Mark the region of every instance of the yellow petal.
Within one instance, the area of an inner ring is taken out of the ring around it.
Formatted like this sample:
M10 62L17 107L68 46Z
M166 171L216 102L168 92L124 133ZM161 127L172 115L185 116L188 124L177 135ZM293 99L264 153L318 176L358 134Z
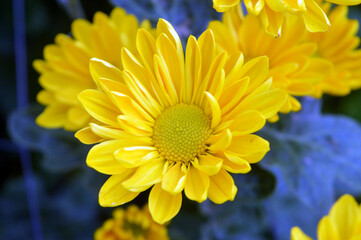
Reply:
M162 189L172 194L176 194L181 192L183 190L186 178L185 173L185 166L181 163L177 163L168 169L163 178L162 183Z
M240 0L213 0L213 7L219 12L223 12L227 11L231 8L238 4Z
M211 145L209 147L208 145L209 152L214 153L221 151L222 151L227 148L231 144L232 140L232 135L229 129L226 130L219 134L211 136L207 141L207 144Z
M208 191L208 196L210 200L217 204L221 204L227 201L233 201L235 196L237 192L237 188L234 184L233 178L232 177L226 170L222 169L218 174L210 177L210 185Z
M134 147L127 147L121 148L114 152L114 156L119 163L124 167L129 168L137 167L147 163L157 158L158 158L158 153L154 147L142 146L136 146Z
M131 146L132 142L128 141L124 141L124 139L120 140L110 140L96 145L92 147L88 154L86 161L87 165L102 173L111 175L114 174L120 174L126 170L122 164L115 159L114 154L117 150L126 146ZM138 142L133 142L134 145Z
M99 78L104 78L116 81L123 82L121 71L117 68L111 64L107 62L100 59L94 58L92 58L89 62L89 69L92 76L95 82L98 82Z
M277 89L271 89L273 90L266 91L256 95L251 95L247 97L238 105L237 109L233 113L235 116L238 111L238 113L250 110L255 110L261 113L266 119L276 114L284 104L287 99L288 95L287 93L281 90Z
M178 97L180 95L182 85L184 82L184 69L183 54L182 52L182 57L177 56L177 50L176 48L172 43L171 41L164 33L157 38L156 42L158 53L158 54L163 60L165 62L170 79L176 91Z
M146 137L151 137L152 135L152 129L147 129L151 127L149 127L146 122L141 120L135 119L131 117L123 115L119 115L117 119L119 124L124 131L131 135Z
M134 199L139 193L129 191L122 186L122 182L128 178L133 174L132 170L119 175L114 175L109 178L102 187L99 193L99 204L104 207L112 207L124 204Z
M305 0L305 5L306 3L307 10L303 15L303 17L307 30L311 32L324 32L328 30L330 26L330 24L329 20L326 15L321 8L314 0Z
M194 160L194 167L203 172L208 174L210 176L217 174L220 170L222 166L223 160L222 158L218 158L209 154L207 155L202 155L198 156L198 158Z
M147 31L143 29L139 29L137 34L136 43L137 48L142 58L145 65L148 69L153 69L154 64L153 61L153 56L156 52L156 46L155 41L152 35Z
M119 110L115 107L108 97L108 96L101 92L96 90L89 89L85 90L78 95L79 100L88 113L93 117L99 121L112 126L119 126L116 120L117 116L121 114Z
M231 145L226 149L225 154L228 152L234 155L239 156L244 159L248 161L250 163L254 163L260 161L269 150L270 150L268 141L267 141L260 137L252 134L248 134L250 135L242 136L237 136L233 137Z
M271 9L270 9L266 4L260 13L261 20L266 32L276 38L280 37L283 20L283 12L276 12Z
M126 180L122 183L123 187L133 192L140 192L144 191L154 184L155 184L161 181L163 176L162 171L163 173L163 169L165 162L164 160L159 160L159 159L151 162L147 164L140 166L131 177Z
M233 136L246 135L252 133L253 133L259 130L264 126L266 121L264 118L258 111L250 110L251 111L244 112L237 117L231 124L229 128L231 131Z
M187 43L186 54L186 64L185 69L186 67L186 73L185 84L182 88L182 94L181 96L184 101L189 104L194 102L192 102L195 98L195 94L200 87L201 82L200 79L200 69L202 61L201 58L201 53L195 37L191 36L190 36Z
M228 171L232 173L241 173L243 174L248 173L251 169L249 162L237 156L225 153L225 157L226 157L223 162L223 168Z
M183 55L183 50L181 41L177 33L171 24L167 21L163 19L159 19L157 26L157 36L164 34L170 39L177 50L177 54L179 58L181 63L184 62Z
M336 223L339 235L339 239L351 239L356 226L359 221L361 221L359 214L359 208L357 203L355 199L350 195L345 194L341 197L333 206L330 211L329 216L334 223Z
M130 138L133 137L126 133L122 130L118 128L114 128L106 126L102 126L94 123L90 123L89 126L93 133L104 139L116 139L123 138L121 139Z
M317 232L317 236L319 240L339 240L344 238L339 238L338 235L337 226L334 221L333 222L329 216L327 216L322 218L318 225Z
M313 239L309 237L305 234L303 232L299 227L293 227L291 231L291 240L311 240ZM321 238L320 240L322 240Z
M91 127L87 127L80 130L75 133L75 137L84 144L92 144L97 143L103 140L104 139L94 133L90 128Z
M131 98L128 96L121 93L113 92L111 92L111 95L119 108L125 115L127 115L132 118L138 119L143 121L154 122L154 121L153 117L148 114L140 105Z
M79 106L74 106L76 107L71 107L67 113L67 117L70 122L79 127L85 126L90 120L91 118L89 114L81 107Z
M221 120L221 110L219 105L217 101L209 92L205 92L206 96L208 100L208 102L211 108L212 117L211 122L211 128L213 128L217 127Z
M49 105L56 100L54 98L54 93L50 91L45 90L41 90L37 95L36 98L39 103L43 105Z
M157 183L152 189L149 196L149 209L151 214L153 218L157 223L162 224L170 220L179 212L182 202L182 194L180 193L173 195L162 189L161 183Z
M360 0L326 0L329 2L339 5L345 5L349 6L356 5L360 4L361 2Z
M185 188L185 193L188 198L192 200L196 201L200 203L207 199L207 194L209 186L209 178L207 174L189 165L186 177Z
M263 8L265 3L264 0L255 0L257 1L251 0L246 0L244 1L245 5L246 6L248 11L254 13L252 14L258 15Z
M51 104L53 105L48 105L42 113L36 118L36 122L39 126L47 128L59 128L64 126L67 120L67 112L69 108L68 106L61 104Z

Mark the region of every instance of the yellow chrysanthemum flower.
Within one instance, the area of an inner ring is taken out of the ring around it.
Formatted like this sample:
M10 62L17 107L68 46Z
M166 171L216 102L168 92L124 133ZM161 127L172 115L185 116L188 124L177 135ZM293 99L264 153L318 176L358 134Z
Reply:
M313 94L315 91L315 84L323 79L323 65L327 64L326 60L311 57L316 53L317 47L315 43L307 42L302 42L306 32L302 22L295 17L289 15L285 20L283 24L284 33L282 38L273 38L264 32L263 28L256 16L252 15L243 16L243 13L238 6L223 14L223 21L212 21L208 27L214 32L218 52L225 51L230 54L239 51L243 52L246 62L256 57L265 55L269 57L270 65L269 77L273 77L273 87L282 89L289 94L288 100L279 112L284 113L288 113L291 111L300 111L301 105L294 96L304 96ZM274 121L279 118L276 114L270 121Z
M323 4L322 7L329 17L330 21L332 24L328 32L322 33L311 33L307 34L305 41L313 42L317 44L317 50L316 55L328 61L330 66L326 66L322 69L326 70L327 74L321 82L315 86L316 90L314 96L321 97L323 93L340 96L343 96L349 94L351 90L357 89L361 87L361 50L358 49L360 40L357 34L359 25L357 20L351 20L347 18L348 11L348 7L344 6L337 6L331 10L331 4Z
M119 208L113 211L113 218L106 220L103 225L95 231L94 238L96 240L169 240L167 229L165 226L155 223L150 214L147 205L141 209L134 205L130 205L127 209L123 209Z
M361 207L352 196L346 194L341 197L333 206L330 211L328 216L323 217L318 226L318 240L357 240L361 239ZM295 227L291 229L291 240L313 240L302 232L301 228Z
M120 68L122 67L121 63L120 54L122 47L126 47L130 50L135 51L135 41L137 29L140 27L136 18L132 15L127 15L123 9L119 8L115 8L108 18L104 13L98 12L95 15L93 24L83 19L77 19L72 24L72 33L73 37L63 34L58 34L55 39L55 44L47 45L44 50L44 60L35 60L33 64L35 69L41 74L39 81L40 85L44 88L37 96L37 101L46 106L45 110L40 114L36 120L37 124L46 128L63 128L71 131L75 131L85 126L91 121L91 117L80 105L77 98L77 94L86 89L93 89L97 87L92 80L89 71L89 60L93 57L97 57L105 60ZM140 26L151 30L149 21L144 21Z
M326 32L330 26L330 23L325 13L319 5L320 0L302 0L298 1L288 0L244 0L245 7L247 8L248 13L259 17L266 32L276 37L281 36L282 24L285 16L292 14L297 16L302 19L308 31L313 32ZM213 0L213 4L215 9L220 12L224 12L240 4L240 0ZM361 0L327 0L327 2L344 5L356 5L361 3Z
M143 29L139 30L137 36L137 47L140 57L135 57L131 52L124 48L122 52L123 71L102 60L92 59L90 63L90 70L93 78L101 90L87 90L77 95L84 108L102 124L92 124L76 133L76 137L84 143L90 144L100 142L91 149L87 158L87 164L102 173L112 175L100 190L99 201L102 206L116 206L131 201L141 192L153 186L149 196L149 209L156 222L163 223L174 217L181 207L183 190L189 199L201 202L208 198L218 204L234 199L237 189L230 173L246 173L250 171L250 164L260 161L269 149L269 142L253 134L264 126L266 118L274 115L285 102L288 95L281 90L271 88L272 79L268 79L268 57L259 57L243 64L243 54L235 53L229 59L226 53L216 54L214 37L212 31L208 30L197 39L191 35L188 40L185 57L179 37L171 25L164 20L159 20L157 28L157 34L155 38L147 31Z

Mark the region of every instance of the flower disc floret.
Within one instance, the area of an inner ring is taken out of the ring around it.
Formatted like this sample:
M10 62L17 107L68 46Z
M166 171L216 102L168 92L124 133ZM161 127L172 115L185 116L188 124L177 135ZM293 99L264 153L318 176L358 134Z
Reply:
M210 125L210 118L206 116L203 110L197 106L184 104L180 104L169 108L164 111L155 122L154 128L153 139L154 145L157 149L161 157L170 161L177 162L187 163L193 160L195 157L205 153L206 147L205 141L209 138L211 132Z

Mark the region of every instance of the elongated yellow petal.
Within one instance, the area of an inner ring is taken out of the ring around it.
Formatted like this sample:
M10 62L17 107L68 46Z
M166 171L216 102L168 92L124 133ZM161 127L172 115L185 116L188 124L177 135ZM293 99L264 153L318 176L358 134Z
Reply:
M300 228L296 227L293 227L291 231L291 240L311 240L313 239L309 237L305 234L303 232Z
M351 239L355 230L355 227L360 223L361 219L360 220L361 215L359 213L359 208L358 204L354 198L350 195L345 195L341 196L333 206L330 211L329 216L331 221L337 225L338 234L340 239Z
M144 191L154 184L155 184L161 181L163 176L162 172L164 167L165 162L164 160L156 159L149 163L141 166L137 169L133 175L122 183L123 187L124 187L130 191L135 192L139 192Z
M122 182L128 178L132 175L134 171L133 170L129 170L119 175L114 175L109 178L102 187L99 193L99 204L104 207L112 207L124 204L134 199L139 193L135 192L132 192L126 189L122 186Z
M162 34L157 38L156 43L158 51L158 55L162 58L166 65L167 69L170 79L172 82L177 94L177 96L180 96L181 88L183 84L184 86L184 67L183 52L181 57L177 55L178 53L176 47L167 36L168 35Z
M153 69L154 64L153 60L153 56L156 52L156 47L155 40L151 34L147 31L143 29L139 29L137 34L136 43L137 48L143 60L143 62L148 69Z
M221 204L227 201L233 201L235 196L237 192L237 188L234 184L234 182L232 176L227 173L227 171L222 169L218 174L210 177L210 185L208 191L208 195L209 199L215 203L220 204Z
M276 38L281 36L281 29L283 21L284 16L283 12L276 12L269 8L266 4L260 13L261 20L266 32Z
M219 105L217 101L209 92L205 92L206 96L208 100L208 102L211 108L212 117L211 124L211 128L213 128L217 127L221 120L221 110Z
M183 190L186 178L185 172L185 168L182 163L178 163L168 169L168 170L165 174L162 181L162 189L172 194L175 194L179 193Z
M220 170L222 166L223 160L223 159L216 157L212 155L208 154L209 155L201 155L196 159L194 161L194 167L203 172L208 174L210 176L217 174Z
M118 149L131 146L140 142L136 141L124 141L124 139L119 140L112 140L103 142L92 147L88 154L86 161L87 165L102 173L111 175L114 174L120 174L122 173L127 169L115 159L114 154Z
M329 2L340 5L348 5L346 6L357 5L361 3L361 1L360 0L326 0Z
M127 168L132 168L137 167L148 162L158 158L158 153L154 147L142 146L136 146L134 147L127 147L121 148L114 152L114 156L118 162L118 163Z
M116 120L117 116L121 114L120 112L113 104L105 94L99 91L88 89L90 90L85 90L78 95L79 100L88 113L93 117L99 121L112 126L119 126Z
M277 113L284 104L288 96L287 92L277 89L273 89L259 94L250 96L245 98L237 107L237 109L232 112L232 116L234 117L240 113L246 111L251 110L255 110L261 113L266 119L272 116ZM226 116L229 117L231 116Z
M104 139L103 138L95 134L90 128L91 127L86 127L76 132L74 136L80 141L85 144L92 144L100 142Z
M343 239L339 237L337 226L333 220L328 216L324 217L323 217L319 223L317 230L317 235L318 239L323 240L336 240Z
M36 119L36 123L40 126L48 128L58 128L63 126L67 120L66 115L67 117L66 112L68 111L69 107L64 105L56 104L48 105L48 106Z
M259 130L264 126L266 121L262 114L261 115L258 111L250 110L251 111L244 112L237 117L228 128L231 130L233 136L245 135L251 133L253 133Z
M116 101L117 105L122 112L130 117L144 121L153 122L155 122L154 121L153 117L148 114L141 106L131 98L128 96L121 93L113 92L111 92L111 96L115 99L113 100Z
M330 26L330 23L327 16L314 0L305 0L305 5L306 3L307 10L303 15L303 17L307 30L311 32L324 32L328 30Z
M215 153L221 151L222 151L227 148L231 144L232 140L232 135L230 130L228 128L226 131L225 129L222 133L215 135L211 136L207 141L207 142L210 146L208 148L211 153Z
M224 159L223 164L223 168L229 172L234 173L240 173L244 174L247 173L251 171L251 167L249 163L245 160L240 158L241 157L233 156L233 160L235 160L237 157L238 162L232 161L228 159Z
M130 137L128 133L127 135L123 130L106 126L102 126L94 123L90 123L89 126L93 133L104 139L116 139Z
M149 196L149 209L152 216L154 220L160 224L162 224L170 220L179 212L182 202L182 194L180 193L173 195L162 189L161 183L157 183L152 189Z
M264 0L260 0L254 1L250 0L246 0L244 1L246 8L247 6L247 10L248 10L253 13L253 14L258 15L263 8L265 3Z
M121 71L117 68L111 64L103 60L96 58L92 58L89 62L89 69L93 79L96 82L98 82L99 78L104 78L116 81L123 82Z
M123 115L119 115L117 119L119 124L124 131L131 135L133 135L143 137L151 137L152 135L152 129L148 129L151 127L144 121L140 120L127 116Z
M219 12L224 12L228 10L233 7L239 3L239 0L213 0L213 7Z
M239 156L244 159L250 163L254 163L260 161L269 150L270 150L268 141L267 141L260 137L252 134L248 134L250 135L241 136L237 136L233 137L231 145L226 149L225 154L228 152L235 155Z
M182 88L182 92L181 97L185 102L189 104L193 101L194 101L195 95L195 94L200 87L200 67L202 62L200 49L194 36L190 36L188 40L186 51L186 60L185 64L186 72L185 71L186 76L184 85Z
M196 201L200 203L206 200L207 198L207 194L209 186L209 179L208 175L201 171L191 166L188 169L186 177L185 188L185 193L188 198L192 200Z

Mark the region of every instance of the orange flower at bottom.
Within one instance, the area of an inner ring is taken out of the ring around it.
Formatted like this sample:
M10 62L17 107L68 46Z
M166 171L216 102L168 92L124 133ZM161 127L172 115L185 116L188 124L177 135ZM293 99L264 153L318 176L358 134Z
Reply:
M152 218L149 212L147 205L140 209L136 205L132 205L125 209L118 208L113 211L113 218L109 219L99 228L95 231L94 238L96 240L162 240L167 240L169 239L166 227L162 225L155 223Z

